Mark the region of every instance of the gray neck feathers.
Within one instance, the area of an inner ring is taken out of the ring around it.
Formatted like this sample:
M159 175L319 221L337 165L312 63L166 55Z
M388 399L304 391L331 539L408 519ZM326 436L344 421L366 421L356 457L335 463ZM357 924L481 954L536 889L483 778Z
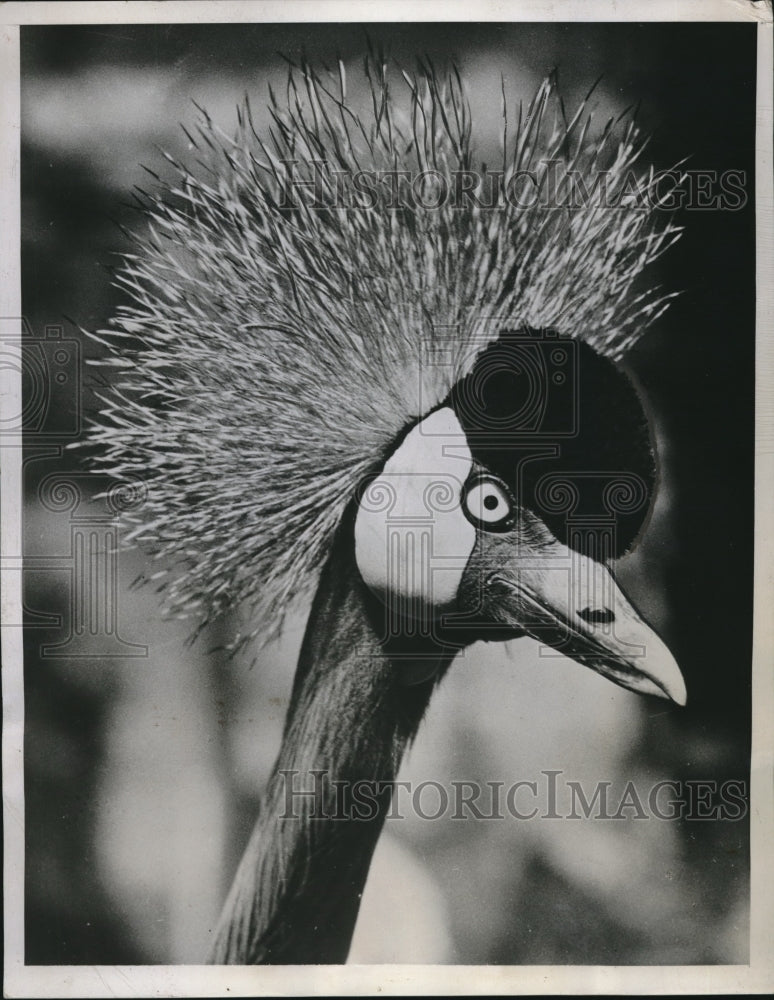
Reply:
M307 626L280 752L256 827L239 868L216 933L211 961L218 964L295 963L342 963L346 959L370 862L391 801L390 783L394 781L403 756L418 727L434 687L433 681L407 687L399 678L407 666L405 648L414 656L437 656L443 674L455 651L439 649L427 640L384 640L384 611L364 588L355 566L350 522L346 518L322 575ZM290 789L317 791L316 795L289 795ZM359 804L350 797L357 788Z

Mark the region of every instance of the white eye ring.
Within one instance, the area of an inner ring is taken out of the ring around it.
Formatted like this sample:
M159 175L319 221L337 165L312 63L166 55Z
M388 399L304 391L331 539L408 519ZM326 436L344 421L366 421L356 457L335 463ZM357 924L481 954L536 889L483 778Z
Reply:
M497 478L487 475L481 475L468 482L463 492L462 503L463 510L468 519L476 526L488 530L505 530L510 527L513 514L513 504L507 487Z

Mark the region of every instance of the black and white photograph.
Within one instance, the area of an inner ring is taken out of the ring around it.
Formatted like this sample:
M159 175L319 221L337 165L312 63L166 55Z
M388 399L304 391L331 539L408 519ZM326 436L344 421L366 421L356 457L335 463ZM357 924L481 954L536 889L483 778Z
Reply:
M772 988L773 487L771 4L652 4L554 5L550 21L538 5L420 3L9 4L3 12L1 396L6 997L113 996L765 992Z

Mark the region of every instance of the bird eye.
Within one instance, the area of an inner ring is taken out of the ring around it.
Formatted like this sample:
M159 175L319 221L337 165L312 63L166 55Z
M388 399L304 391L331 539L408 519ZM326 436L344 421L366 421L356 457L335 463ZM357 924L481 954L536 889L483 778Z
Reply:
M488 530L503 530L510 527L513 513L513 504L508 490L504 483L491 476L479 476L467 483L464 490L462 507L467 517L475 526Z

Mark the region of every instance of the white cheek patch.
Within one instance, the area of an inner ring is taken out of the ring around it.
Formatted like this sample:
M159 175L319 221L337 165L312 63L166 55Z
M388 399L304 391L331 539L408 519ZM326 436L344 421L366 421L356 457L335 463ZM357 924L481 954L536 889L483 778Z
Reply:
M472 468L472 457L462 428L452 410L446 407L432 413L411 430L395 453L388 459L382 472L369 486L361 499L355 523L355 549L357 566L366 585L383 600L393 602L398 613L414 615L447 611L454 606L462 575L475 543L476 530L463 513L460 501L462 487Z

